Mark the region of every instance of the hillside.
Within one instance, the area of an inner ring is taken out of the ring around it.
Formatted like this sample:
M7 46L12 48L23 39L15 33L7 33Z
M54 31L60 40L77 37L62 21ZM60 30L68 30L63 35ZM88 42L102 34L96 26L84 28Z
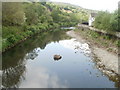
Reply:
M2 27L3 34L2 38L3 38L2 42L3 46L2 47L3 51L4 51L9 48L14 46L19 42L23 41L27 38L31 36L37 34L35 33L43 32L48 30L57 28L62 27L74 26L84 21L88 21L88 15L89 15L87 11L77 6L76 6L69 4L62 3L46 2L4 2L2 5L2 19L3 29Z

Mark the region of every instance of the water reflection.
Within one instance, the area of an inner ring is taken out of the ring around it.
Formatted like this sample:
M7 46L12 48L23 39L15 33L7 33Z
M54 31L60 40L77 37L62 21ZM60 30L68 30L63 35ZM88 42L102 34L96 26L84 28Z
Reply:
M8 88L12 87L16 88L19 87L20 82L21 82L23 78L24 80L24 74L26 70L26 61L29 60L33 60L37 57L39 52L40 52L40 49L34 49L40 47L42 49L44 49L46 45L52 41L59 41L61 39L68 38L70 37L66 37L66 35L64 31L56 31L52 32L49 32L43 33L40 35L34 37L30 39L29 39L22 44L18 45L17 47L13 48L10 50L4 53L3 52L2 65L3 72L2 77L2 83L3 87ZM63 34L60 34L61 33Z
M67 88L87 88L97 87L95 88L102 87L106 87L104 88L111 87L115 87L114 85L119 84L115 81L111 80L110 81L108 77L104 77L100 71L98 69L94 68L95 64L92 62L91 51L88 44L86 43L81 43L76 40L76 39L68 37L64 31L57 31L53 32L46 32L29 39L22 44L17 46L9 51L8 51L3 54L2 71L3 87L8 88L12 87L17 88ZM54 61L54 60L53 56L56 54L61 55L62 57L58 62Z
M63 46L63 47L71 49L76 53L82 53L87 56L90 56L91 52L91 51L88 44L86 43L81 43L77 41L75 40L77 39L72 38L74 39L68 40L63 40L58 42Z
M37 54L41 51L38 49L34 49L34 50L26 54L25 59L28 60L29 59L33 60L39 55Z
M3 71L2 78L2 83L3 87L7 88L11 88L9 87L14 88L18 88L20 84L20 82L23 78L24 80L24 74L23 74L25 71L25 66L24 65L20 65L13 68L10 68Z
M26 81L21 84L20 88L24 87L25 88L46 88L44 87L48 88L52 87L50 88L67 88L68 86L67 87L67 82L65 81L60 81L60 80L57 75L53 74L50 74L50 73L47 69L43 67L39 67L38 69L38 67L34 68L35 67L28 67L30 66L27 67L28 71L26 79L25 77Z

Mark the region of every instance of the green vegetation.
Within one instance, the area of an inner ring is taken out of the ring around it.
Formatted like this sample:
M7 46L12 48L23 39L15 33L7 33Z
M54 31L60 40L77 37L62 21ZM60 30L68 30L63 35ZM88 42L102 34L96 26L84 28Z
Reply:
M118 53L118 47L120 47L120 40L116 38L113 36L107 35L102 33L94 32L96 31L86 30L88 29L84 30L76 29L75 32L76 32L85 39L87 39L91 44L92 45L97 45L98 47L107 48L105 49L111 52Z
M118 24L120 23L118 23L120 15L118 12L119 8L118 10L114 11L114 13L110 13L106 11L106 12L103 11L99 12L95 19L94 26L95 27L99 29L102 29L107 31L108 32L112 32L110 31L114 32L118 32L119 31L120 33L120 28Z
M119 26L120 22L120 8L117 9L119 10L117 10L112 13L106 11L102 11L98 12L98 13L95 19L93 27L94 26L95 28L99 28L98 29L106 31L109 35L109 33L112 34L119 33L120 31L120 24ZM107 44L108 47L110 45L108 44L114 43L111 45L118 47L120 47L120 39L115 39L114 42L112 41L108 43L107 42L108 46ZM111 37L106 35L105 35L101 37L104 37L102 38L108 41L109 40L110 41ZM113 51L110 49L112 48L108 49L108 51ZM106 45L106 43L104 43L105 45ZM101 43L103 43L102 41Z
M44 2L35 3L31 2L27 3L28 2L4 2L2 5L2 26L3 24L2 33L3 33L2 38L2 50L4 51L8 48L15 45L19 42L24 40L29 37L38 33L46 31L53 30L56 28L70 26L74 26L83 21L87 21L88 20L88 16L87 12L82 9L81 9L77 7L73 7L72 5L68 5L64 4L60 5L58 3Z

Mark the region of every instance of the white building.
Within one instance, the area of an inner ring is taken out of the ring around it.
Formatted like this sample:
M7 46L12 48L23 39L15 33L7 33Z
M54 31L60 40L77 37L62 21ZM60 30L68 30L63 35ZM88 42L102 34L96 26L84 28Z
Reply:
M95 16L98 14L94 13L91 13L89 17L89 21L87 22L89 22L89 26L92 26L94 21L95 21Z

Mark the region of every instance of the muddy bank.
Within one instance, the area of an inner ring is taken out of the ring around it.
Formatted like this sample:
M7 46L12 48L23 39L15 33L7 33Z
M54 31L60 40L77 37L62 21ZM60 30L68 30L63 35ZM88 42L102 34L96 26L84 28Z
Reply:
M118 75L120 75L118 68L119 68L118 65L119 67L118 62L118 55L114 53L110 52L109 53L106 49L96 46L98 45L93 44L86 39L85 39L78 33L72 30L70 31L69 31L66 33L70 36L75 38L79 41L84 43L84 42L88 43L91 48L95 58L96 64L98 68L99 69L104 73L111 76Z

